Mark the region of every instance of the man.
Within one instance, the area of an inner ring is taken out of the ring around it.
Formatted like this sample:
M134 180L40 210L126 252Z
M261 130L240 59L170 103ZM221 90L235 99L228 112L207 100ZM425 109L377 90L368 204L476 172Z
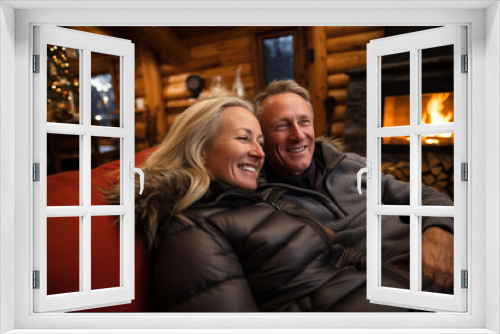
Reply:
M326 139L315 140L313 110L307 90L290 80L272 82L265 91L257 95L254 101L264 136L264 150L266 154L266 163L262 172L267 183L261 184L264 188L272 187L285 189L284 197L300 205L326 226L334 231L344 247L366 254L366 201L365 192L360 196L357 190L357 172L367 164L364 158L352 153L344 153L333 143ZM431 278L434 283L448 289L453 285L453 220L449 218L424 217L422 221L422 274ZM409 217L384 216L382 223L382 261L408 268L409 262ZM382 202L387 205L409 205L409 184L395 179L391 176L383 175L381 183L382 187ZM453 205L452 201L446 196L429 187L422 187L422 205L432 205L447 206Z

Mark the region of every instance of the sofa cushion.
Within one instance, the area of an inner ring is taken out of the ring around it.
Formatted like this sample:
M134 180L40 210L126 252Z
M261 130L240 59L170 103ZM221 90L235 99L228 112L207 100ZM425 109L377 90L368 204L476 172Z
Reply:
M52 294L79 291L79 219L74 217L64 217L62 218L48 218L47 229L47 237L48 277L47 284L48 294ZM93 216L91 220L91 282L92 289L99 289L119 286L120 281L119 272L120 245L119 228L112 216ZM93 312L147 312L151 310L149 291L150 264L149 253L143 247L142 240L136 235L135 256L135 298L132 303L89 310ZM79 205L79 171L66 171L49 176L47 182L47 206L58 206ZM119 169L119 160L101 165L91 171L91 191L92 205L102 205L106 204L103 193L99 189L109 189L112 182L116 180L118 174L112 172ZM136 165L140 165L157 147L138 152L135 156Z

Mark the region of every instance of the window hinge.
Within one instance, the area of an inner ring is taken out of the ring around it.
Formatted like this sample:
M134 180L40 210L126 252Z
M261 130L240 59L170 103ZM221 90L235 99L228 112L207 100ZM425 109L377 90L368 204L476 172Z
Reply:
M468 56L466 55L461 55L461 73L468 73Z
M40 271L38 270L34 270L33 273L33 289L40 289Z
M33 57L33 73L40 73L40 55L36 54L34 54Z
M40 181L40 164L38 163L34 163L33 166L33 181L38 182Z
M468 271L466 270L462 270L461 273L461 288L463 289L467 289L468 287Z
M466 163L461 163L461 181L468 181L468 164Z

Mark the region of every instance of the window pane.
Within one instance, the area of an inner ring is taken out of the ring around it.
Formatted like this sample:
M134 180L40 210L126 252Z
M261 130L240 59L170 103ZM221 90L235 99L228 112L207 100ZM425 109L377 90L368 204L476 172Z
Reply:
M421 99L422 113L421 118L422 124L431 124L448 123L454 121L454 102L453 104L454 83L453 66L454 68L453 49L453 45L439 47L421 50L422 86L422 94Z
M91 216L91 289L93 290L120 286L120 250L121 246L120 239L120 233L121 225L119 216Z
M47 122L71 123L80 124L79 110L80 58L80 50L47 44Z
M410 142L409 137L386 137L381 139L382 143L381 156L381 174L390 175L398 180L408 182L410 181ZM388 201L384 189L382 189L382 204L391 205L409 205L409 182L408 184L408 192L398 197L392 195L390 198L395 200ZM394 142L394 140L401 145L388 145L383 143L390 142ZM386 182L385 178L382 178L382 182Z
M263 39L263 54L265 71L266 85L274 80L291 79L295 79L294 70L294 46L293 35L287 35L274 38Z
M433 262L436 253L429 253L425 246L425 242L436 243L443 245L443 251L445 250L449 251L448 256L444 256L444 259L439 259L439 264L453 273L454 241L450 233L449 237L438 234L433 236L431 231L428 233L424 233L422 239L422 290L424 291L448 294L453 294L454 287L453 274L441 274L431 271L423 266L425 266L424 256L426 256ZM450 223L453 228L453 217L422 217L424 223L429 225L442 224L443 222ZM459 284L461 282L455 282Z
M59 217L55 218L47 218L47 295L74 292L80 291L79 277L80 273L80 217Z
M444 133L422 136L422 184L433 188L449 197L453 202L454 198L454 152L453 133ZM445 201L445 202L426 201L426 191L422 192L422 205L453 206L452 202Z
M120 178L120 148L121 138L100 137L95 136L91 137L92 153L91 161L92 165L91 181L92 183L91 192L91 205L105 205L114 204L119 205L121 200L119 192L117 195L116 201L106 201L102 189L108 189Z
M383 114L382 123L382 127L405 126L410 124L410 69L409 67L410 55L409 51L404 53L382 56L381 85L381 97Z
M120 64L120 57L93 52L92 51L91 56L92 75L91 80L91 105L92 125L120 127L120 88L119 84Z
M79 175L80 153L79 149L80 145L80 136L75 135L47 134L47 206L76 206L80 205L80 194Z
M381 235L382 277L381 286L408 290L410 287L409 267L410 261L410 216L381 216Z

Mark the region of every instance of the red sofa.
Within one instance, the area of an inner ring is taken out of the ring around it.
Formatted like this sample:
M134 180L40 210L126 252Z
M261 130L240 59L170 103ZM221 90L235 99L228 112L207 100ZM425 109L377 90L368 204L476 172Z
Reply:
M78 218L72 217L63 218L48 218L47 231L48 244L47 249L48 262L47 283L48 294L53 294L78 291L79 287L79 229ZM119 229L111 216L92 216L91 237L92 246L91 255L91 271L92 289L106 288L119 286ZM150 256L143 246L142 240L136 236L135 257L135 298L132 303L108 307L92 309L91 312L146 312L151 311L149 288ZM79 171L68 171L49 176L47 184L47 206L59 206L78 205L79 187ZM92 205L106 205L103 194L98 190L109 188L110 172L119 168L119 160L99 166L91 171L91 177ZM155 148L136 153L135 159L136 165L140 165Z

